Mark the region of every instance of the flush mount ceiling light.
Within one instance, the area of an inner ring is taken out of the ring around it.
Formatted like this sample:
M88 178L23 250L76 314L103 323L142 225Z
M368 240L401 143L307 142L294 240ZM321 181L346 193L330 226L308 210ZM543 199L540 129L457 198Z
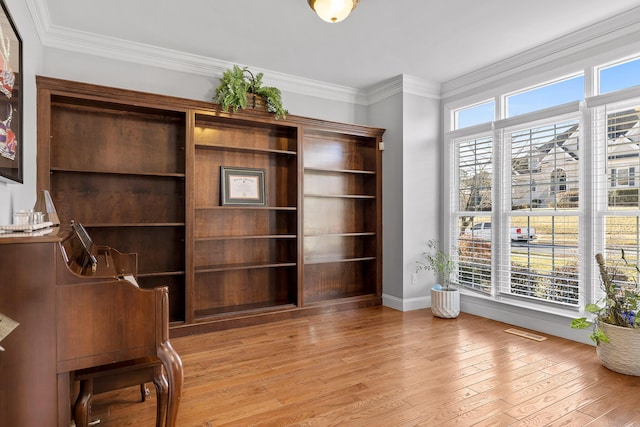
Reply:
M317 14L320 18L327 22L336 23L341 21L348 17L352 10L359 4L360 0L308 0L309 5Z

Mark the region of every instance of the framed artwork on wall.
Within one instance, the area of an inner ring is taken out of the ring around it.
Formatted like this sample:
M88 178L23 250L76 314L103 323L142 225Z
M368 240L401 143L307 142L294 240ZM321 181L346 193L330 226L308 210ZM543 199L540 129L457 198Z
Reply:
M4 1L0 0L1 7L0 12L0 181L23 183L23 149L22 128L23 98L22 41Z
M266 206L265 173L265 169L247 168L227 167L221 166L221 205L241 205L262 206Z

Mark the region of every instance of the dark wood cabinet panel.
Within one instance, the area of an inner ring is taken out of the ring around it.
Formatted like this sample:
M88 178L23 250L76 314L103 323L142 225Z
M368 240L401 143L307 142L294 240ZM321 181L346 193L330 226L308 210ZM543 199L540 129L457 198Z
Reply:
M295 209L278 209L243 207L220 207L216 208L195 209L194 227L195 239L239 237L268 236L291 236L296 237L297 231L297 213Z
M304 187L304 191L305 195L348 197L376 197L376 174L368 171L359 173L358 172L350 173L305 168Z
M361 260L345 259L340 262L320 263L305 263L304 276L305 287L304 292L304 302L309 304L331 300L368 295L375 295L377 291L376 285L378 278L376 274L376 266L377 260L375 258Z
M290 116L285 120L275 120L272 115L248 110L227 114L215 104L42 77L38 77L38 189L49 190L62 222L81 221L96 242L138 254L138 281L142 287L168 286L172 336L176 336L333 310L378 305L382 299L382 160L380 146L383 129ZM221 198L221 172L221 168L263 169L266 203L260 206L223 204Z
M147 289L163 286L169 287L169 318L172 325L184 325L186 317L185 306L186 308L185 279L185 274L181 273L156 273L150 274L139 275L137 280L140 286Z
M55 348L56 349L55 315L56 311L55 294L56 288L55 251L52 243L39 241L46 238L23 239L19 242L11 245L5 237L0 243L0 267L5 278L0 285L0 312L19 323L18 327L1 342L6 351L0 352L0 426L34 426L57 425L57 420L52 418L52 414L57 414L57 402L54 397L57 393Z
M304 255L305 263L319 263L353 259L374 258L377 256L377 241L375 233L353 233L355 234L337 235L327 235L305 236Z
M143 175L122 175L107 173L68 173L55 171L51 175L51 195L59 217L68 221L72 219L87 224L111 224L115 225L141 223L151 224L162 223L184 223L184 179Z
M266 152L246 152L229 150L225 148L213 149L209 147L205 149L196 148L194 173L195 189L194 195L196 207L209 207L221 205L220 188L220 167L252 168L265 169L265 184L267 205L274 207L296 207L297 189L297 159L295 155L283 155Z
M313 235L368 232L375 233L377 224L376 205L376 199L360 199L333 197L328 198L311 196L306 196L304 203L305 218L304 225L304 233L306 236Z
M378 147L376 138L359 136L342 133L323 131L312 129L305 133L304 143L305 161L305 167L332 170L357 171L368 171L373 173L378 171L377 159L378 155Z
M201 319L218 314L246 312L264 309L271 309L278 306L294 306L296 302L296 265L276 267L271 265L263 267L259 265L252 264L245 267L245 268L198 274L199 285L196 287L195 302L196 317Z
M297 128L291 126L283 125L276 121L268 123L238 119L233 120L202 112L195 116L194 142L195 146L204 146L238 150L243 152L254 151L297 154Z
M53 96L51 103L51 163L53 168L96 171L119 171L123 172L161 174L185 174L185 130L184 113L148 108L129 108L125 105L94 101L89 104L86 100L78 100L74 98Z
M170 274L184 274L185 268L185 253L184 226L159 226L155 227L143 226L130 226L123 230L124 225L110 227L90 226L86 227L95 242L109 246L115 247L116 242L121 250L128 253L134 252L138 254L138 274L144 276L163 273ZM162 252L154 249L155 248L163 248Z
M247 239L222 239L197 241L195 245L195 259L196 271L204 269L210 269L216 266L224 266L228 268L235 265L241 268L246 265L256 264L261 265L272 263L290 263L295 264L297 259L297 248L295 235L282 238L275 236L269 236Z

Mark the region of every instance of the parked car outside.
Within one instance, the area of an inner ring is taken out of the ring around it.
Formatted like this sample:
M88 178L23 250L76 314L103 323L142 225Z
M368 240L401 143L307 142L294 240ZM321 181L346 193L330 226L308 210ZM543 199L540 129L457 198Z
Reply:
M509 229L510 241L529 241L536 238L535 227L510 227ZM491 240L491 222L481 222L476 224L475 224L470 228L465 231L465 234L471 234L473 237L487 240Z

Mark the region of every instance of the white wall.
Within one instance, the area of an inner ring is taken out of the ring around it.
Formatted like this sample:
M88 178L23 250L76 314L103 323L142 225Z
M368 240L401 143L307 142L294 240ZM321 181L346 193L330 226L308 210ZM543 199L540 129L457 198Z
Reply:
M403 229L402 225L403 203L403 162L402 101L403 97L402 92L374 103L369 108L369 124L373 124L386 129L383 138L385 148L382 154L383 172L383 214L383 284L384 304L396 308L403 297Z
M0 181L0 224L10 224L12 220L12 214L14 210L29 209L33 207L36 197L36 102L35 75L40 73L42 66L42 46L28 10L24 0L5 0L6 5L20 34L23 44L23 129L22 140L17 143L22 144L23 154L23 170L24 180L23 184L11 184Z
M442 210L440 202L442 193L441 176L444 172L441 161L440 116L440 100L405 93L403 101L403 168L404 182L402 190L404 195L403 212L403 232L404 236L403 249L404 257L403 274L405 309L412 309L430 306L430 289L437 279L431 272L422 272L417 275L415 284L411 281L415 272L416 262L424 249L426 241L432 239L442 241L441 214Z
M405 75L400 77L403 89L401 93L383 99L369 106L370 122L386 129L384 136L385 148L383 155L383 301L384 305L403 311L427 307L430 303L428 290L435 279L428 275L419 276L416 285L411 280L415 270L415 264L427 239L439 239L440 189L440 108L439 100L431 97L409 93Z
M212 69L211 77L190 73L143 65L58 49L45 48L43 75L63 79L158 94L202 101L211 101L219 82ZM366 106L303 95L283 91L283 104L290 114L348 123L366 124ZM264 82L268 84L267 75Z

